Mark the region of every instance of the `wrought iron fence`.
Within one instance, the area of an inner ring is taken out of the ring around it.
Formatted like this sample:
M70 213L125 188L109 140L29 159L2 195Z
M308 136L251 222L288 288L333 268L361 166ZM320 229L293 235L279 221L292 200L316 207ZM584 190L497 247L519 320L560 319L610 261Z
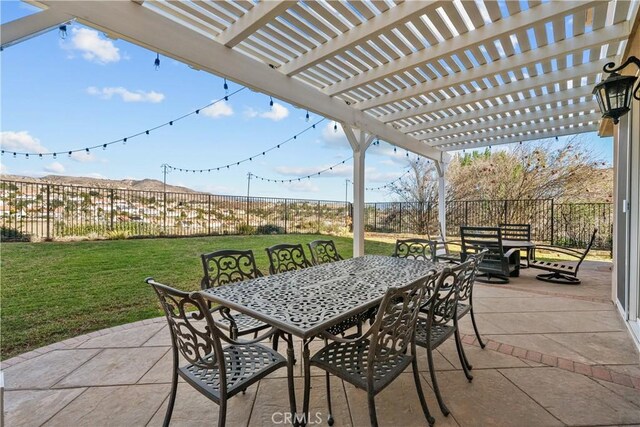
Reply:
M541 200L487 200L447 201L446 206L446 227L448 236L458 236L461 225L482 226L496 226L501 223L525 223L531 225L532 237L534 241L569 247L586 247L594 228L598 228L598 234L593 248L608 250L612 249L613 207L612 203L556 203L551 198ZM385 233L438 235L439 231L437 205L432 203L387 202L383 203L367 203L365 210L365 226L367 231Z
M227 196L198 193L166 193L159 191L145 191L6 181L0 181L0 203L2 240L9 241L14 240L54 239L71 236L106 237L116 238L127 236L187 236L233 234L312 233L337 233L350 224L350 205L344 202L274 198Z
M346 202L276 198L225 196L200 193L166 193L159 191L146 191L7 181L0 181L0 221L2 241L44 239L55 239L72 236L120 238L127 236L186 236L236 234L335 233L347 230L351 225L352 205ZM448 235L455 236L461 225L496 225L500 223L531 223L532 237L535 241L567 246L585 247L594 227L599 229L595 248L610 249L612 245L613 208L611 203L588 203L558 204L548 200L493 200L449 201L446 206ZM430 203L383 202L365 204L365 230L374 232L436 235L438 228L437 205Z

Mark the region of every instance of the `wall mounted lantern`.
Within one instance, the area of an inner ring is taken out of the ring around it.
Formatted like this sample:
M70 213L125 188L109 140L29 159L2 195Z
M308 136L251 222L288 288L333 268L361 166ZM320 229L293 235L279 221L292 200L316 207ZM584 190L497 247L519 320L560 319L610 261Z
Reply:
M634 84L638 78L635 76L617 74L617 72L623 69L633 62L640 70L640 60L634 56L631 56L620 66L616 68L613 62L608 63L603 67L603 71L610 74L606 79L595 86L593 90L602 113L602 118L611 118L614 124L618 124L619 118L625 115L630 109L632 98L640 101L640 83L634 88Z

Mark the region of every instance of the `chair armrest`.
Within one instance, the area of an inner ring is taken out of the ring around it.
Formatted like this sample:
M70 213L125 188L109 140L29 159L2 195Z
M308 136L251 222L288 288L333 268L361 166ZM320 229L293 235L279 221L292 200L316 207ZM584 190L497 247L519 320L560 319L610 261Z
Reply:
M329 333L330 332L325 331L320 334L322 337L328 340L343 343L352 343L365 338L371 334L372 332L372 328L370 328L366 333L360 336L352 338L346 338L337 336Z
M514 253L518 252L518 253L520 252L520 248L513 248L504 253L504 257L508 258L512 256Z
M264 340L279 332L277 328L274 327L269 330L263 334L251 340L234 340L224 334L220 334L222 339L230 344L235 345L241 345L254 344Z

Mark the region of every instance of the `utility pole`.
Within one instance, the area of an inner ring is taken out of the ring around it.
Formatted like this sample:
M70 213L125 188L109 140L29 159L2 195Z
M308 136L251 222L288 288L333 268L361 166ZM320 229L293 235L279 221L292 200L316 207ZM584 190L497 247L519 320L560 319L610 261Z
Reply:
M166 182L167 174L169 170L169 165L167 164L162 164L161 167L163 171L163 232L166 236L166 223L167 205Z
M249 217L250 197L250 187L251 179L253 174L250 172L248 172L247 177L248 178L247 185L247 191L246 210L246 222L248 226L249 224Z
M345 179L345 226L347 226L348 227L349 209L348 197L349 183L351 183L350 179Z

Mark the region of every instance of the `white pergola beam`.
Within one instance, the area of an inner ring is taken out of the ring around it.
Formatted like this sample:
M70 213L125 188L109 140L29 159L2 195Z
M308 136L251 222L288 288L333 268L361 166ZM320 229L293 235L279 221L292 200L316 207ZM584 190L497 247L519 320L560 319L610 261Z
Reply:
M325 89L325 93L334 96L364 85L411 70L428 62L436 63L440 59L445 59L456 53L463 57L466 49L477 46L487 40L498 39L503 36L507 36L534 26L538 23L543 23L552 19L587 9L603 2L567 1L553 2L534 7L507 19L501 20L460 35L430 47L426 50L417 52L380 66L370 71L339 82ZM304 55L301 60L308 56Z
M432 92L437 93L438 91L464 84L468 84L474 81L492 77L498 74L548 61L552 59L575 52L581 52L587 49L597 48L605 44L628 39L631 28L627 20L615 25L567 39L516 55L465 71L457 73L421 84L417 84L409 88L403 89L360 102L354 104L355 108L366 110Z
M582 112L588 113L599 108L594 101L589 103L578 103L561 107L553 107L549 109L544 108L538 111L533 111L518 115L514 115L497 120L481 122L439 132L421 136L420 139L428 143L432 146L437 146L453 142L462 142L466 139L478 137L484 135L483 130L493 128L497 129L496 126L501 124L502 130L505 130L504 126L523 123L536 122L552 117L566 116ZM510 126L508 129L516 130L519 128Z
M256 61L182 25L132 2L90 0L92 1L58 1L46 0L39 3L60 12L74 16L83 23L133 43L158 52L199 69L224 77L239 84L275 97L299 107L307 109L317 114L365 131L399 147L433 160L441 160L447 156L441 151L428 146L361 111L357 110L340 100L325 95L306 84L286 76L265 64Z
M288 76L292 76L347 50L374 38L379 35L389 31L408 20L413 16L419 16L434 8L440 2L436 1L407 1L398 5L362 24L357 26L322 45L280 67L280 71Z
M14 44L21 42L41 34L52 30L58 27L62 24L73 19L70 15L49 9L23 17L1 25L0 28L0 45L3 49Z
M231 48L237 45L250 36L259 29L297 3L297 1L284 0L284 1L271 0L258 3L245 14L238 19L235 23L231 25L216 38L216 41L225 46Z
M558 102L563 102L584 97L588 98L588 102L592 102L593 97L592 92L593 86L584 86L547 94L528 98L521 100L495 105L479 109L432 120L419 124L399 128L400 132L411 133L424 131L428 132L413 136L420 140L441 136L454 130L461 129L466 125L462 122L474 120L478 121L482 118L486 118L500 114L513 113L518 110L533 109L550 103L554 109ZM454 127L442 129L442 126L454 125L459 122L461 127ZM487 119L483 124L490 126L491 120ZM492 120L504 120L495 118Z
M594 122L593 124L584 124L581 126L576 126L569 128L545 131L502 139L494 141L485 141L473 143L461 144L446 148L447 151L457 151L465 149L474 149L493 146L531 141L535 140L548 139L563 136L596 131L598 128L598 124Z
M488 89L477 91L470 94L463 95L424 105L414 108L410 108L383 116L379 117L380 120L388 123L407 118L420 115L434 113L440 111L454 108L477 102L482 102L486 99L493 99L504 96L517 94L517 92L533 90L560 82L592 75L602 72L602 63L594 62L540 75L523 80Z
M438 141L439 145L473 143L486 143L489 145L503 144L502 138L516 138L517 142L519 136L527 136L529 132L545 132L549 131L553 128L559 129L563 126L567 128L572 125L577 125L581 123L596 122L601 118L601 114L597 112L580 115L576 115L562 119L546 120L543 122L522 126L512 127L494 130L443 141Z

